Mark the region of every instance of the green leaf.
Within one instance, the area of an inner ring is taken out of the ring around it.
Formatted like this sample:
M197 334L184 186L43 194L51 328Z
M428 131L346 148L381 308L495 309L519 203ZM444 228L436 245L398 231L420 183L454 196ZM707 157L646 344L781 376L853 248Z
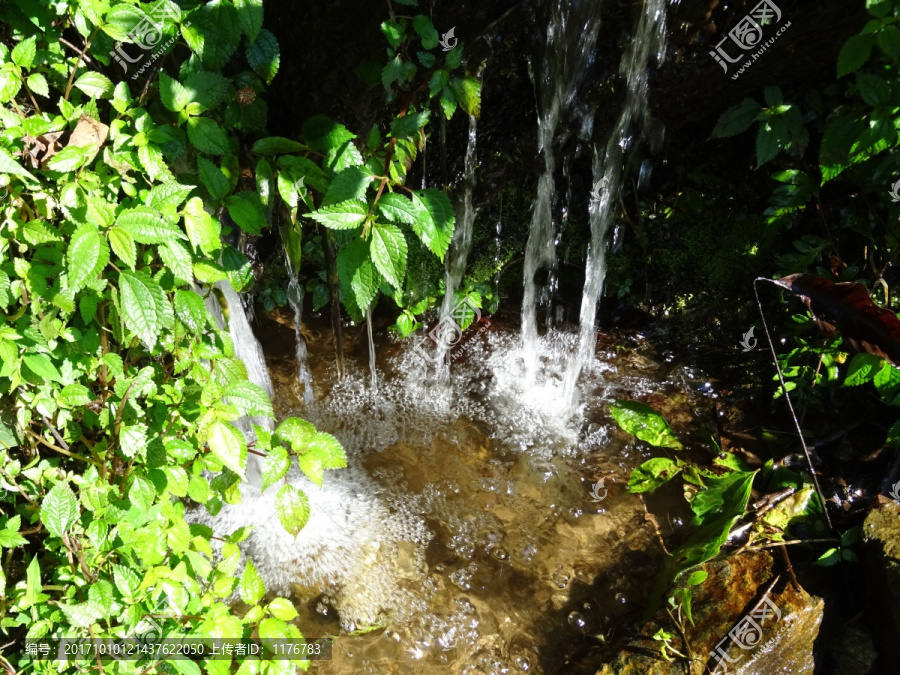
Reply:
M43 354L28 354L23 357L23 363L34 374L46 380L62 383L62 377L50 358Z
M303 145L291 139L282 137L268 137L256 141L252 147L252 152L262 154L276 154L300 152L304 149Z
M262 578L257 571L252 561L248 559L239 585L239 593L242 600L247 604L251 606L256 605L264 597L266 589Z
M206 158L198 157L198 169L201 181L215 201L220 201L226 197L230 190L230 185L228 179L218 167Z
M431 111L425 110L420 112L408 114L393 120L391 124L391 135L396 138L400 139L409 138L418 135L419 130L427 124Z
M692 525L704 525L714 520L727 519L743 515L748 501L756 472L742 472L736 471L721 476L707 479L707 487L696 494L691 503L691 508L695 514Z
M193 185L184 185L175 181L171 181L154 186L150 191L146 200L146 205L154 209L161 210L166 206L171 206L178 208L195 188Z
M208 284L213 284L226 279L228 275L222 266L214 262L201 260L194 263L193 268L194 275L200 282Z
M136 267L137 252L136 245L132 236L128 231L120 227L112 227L108 232L109 243L113 251L126 265L132 269Z
M372 259L376 267L385 279L398 290L402 290L406 271L407 255L407 242L401 230L393 225L376 223L372 229L371 250Z
M683 446L674 434L663 417L651 407L635 401L618 400L610 406L612 416L623 430L656 447L665 447L680 450Z
M626 487L630 493L640 493L653 491L679 474L681 469L675 462L667 458L654 458L645 462L633 470Z
M93 401L94 397L88 388L78 383L65 386L59 393L59 398L61 402L65 407L70 408L87 405Z
M891 0L866 0L866 10L873 16L880 19L885 17L890 13L892 5Z
M382 215L386 220L397 223L404 223L409 225L413 225L419 220L430 218L427 211L421 201L413 201L397 193L383 194L378 203L378 207Z
M309 479L319 487L322 486L324 475L324 468L320 459L314 455L310 454L302 454L297 457L298 466Z
M25 169L4 149L0 147L0 174L18 175L28 179L32 183L38 183L38 179L32 174Z
M871 354L860 352L853 356L848 368L847 374L844 381L844 386L859 386L874 379L875 376L882 367L882 359Z
M245 478L245 469L248 455L245 441L241 432L233 427L217 420L210 428L208 443L210 450L228 468L243 479Z
M745 131L752 125L761 109L761 106L754 100L746 97L739 105L732 108L721 115L711 135L712 138L722 138L734 136Z
M268 610L274 617L283 621L290 621L298 617L299 615L293 604L284 598L279 597L274 599L268 606Z
M389 20L382 23L380 27L382 32L391 48L395 50L398 48L403 41L405 37L404 29L402 25L393 20Z
M228 197L225 202L229 215L242 230L250 234L259 235L262 229L268 226L263 208L261 204L257 193L246 191Z
M315 436L317 432L315 428L310 422L294 417L289 417L282 421L276 429L276 434L277 438L284 442L288 443L293 450L298 453L305 451L306 446Z
M33 66L35 57L37 52L36 43L37 37L33 36L19 42L12 50L11 56L14 63L24 69L29 69Z
M67 482L59 482L51 489L43 500L41 506L41 519L48 532L60 538L78 521L79 513L77 498L69 487Z
M238 14L233 5L226 0L215 0L202 6L191 14L190 24L185 23L181 26L182 34L192 51L199 56L206 70L217 71L223 68L236 50L240 40L241 30Z
M27 540L15 531L7 530L0 530L0 547L7 548L14 548L23 545L28 544ZM0 589L0 593L2 593L2 589Z
M476 117L480 117L481 93L481 85L479 81L471 77L464 78L453 78L449 85L457 101L462 109L468 114Z
M182 84L188 94L190 102L186 109L189 114L197 114L218 107L225 99L229 84L228 80L219 73L200 70L189 73Z
M57 153L47 162L46 167L48 170L60 172L64 173L74 171L81 167L87 159L89 152L89 148L84 148L72 146L68 146Z
M257 385L245 380L238 380L225 390L223 396L244 415L251 416L262 416L274 418L274 413L270 399L264 390Z
M192 264L193 262L191 254L185 246L180 242L173 240L169 240L165 244L159 245L157 251L165 266L170 270L177 280L187 283L191 282L193 273Z
M895 61L900 59L900 29L893 25L889 25L882 28L877 35L877 44L886 55Z
M240 24L243 31L248 36L248 41L252 43L257 38L263 23L263 0L235 0L234 4L237 10Z
M186 235L157 210L147 206L138 206L122 212L116 220L116 225L129 233L136 242L143 244L161 244L173 238L178 239L187 239Z
M194 147L203 152L213 155L225 155L229 150L230 146L228 138L225 132L214 120L203 117L191 117L187 123L187 131L189 140Z
M365 220L367 213L366 206L357 200L350 200L323 207L307 215L313 219L332 229L351 229L359 225Z
M171 305L161 287L144 271L131 272L122 270L119 275L119 282L124 324L152 351L163 328L171 326L174 320Z
M348 167L337 174L331 183L322 201L322 206L326 206L352 200L359 200L363 198L368 187L375 178L360 167Z
M756 143L757 168L774 158L785 145L787 140L786 135L786 127L783 121L777 118L771 118L761 123L758 128Z
M267 453L267 457L263 460L262 477L262 489L264 490L283 478L287 473L291 465L290 458L286 449L279 446Z
M451 241L455 225L455 214L449 199L443 191L433 188L420 191L414 191L412 198L417 219L412 223L413 230L436 256L442 261Z
M189 200L182 212L184 217L187 234L192 244L208 255L215 255L221 248L221 242L220 238L221 226L212 216L205 211L202 200L197 196Z
M103 98L111 98L114 90L114 86L111 80L105 76L95 71L88 71L82 75L74 82L74 86L82 91L92 99Z
M286 531L296 537L308 521L310 513L308 497L303 492L289 484L285 484L279 490L276 496L275 507L279 520Z
M883 79L870 73L858 72L856 76L856 83L861 97L866 103L872 107L889 104L891 99L891 86Z
M426 16L421 14L414 17L413 22L413 27L416 32L421 38L422 48L426 50L432 49L438 45L440 41L439 33L434 27L430 19Z
M153 181L159 180L164 181L173 181L174 177L169 169L162 151L155 145L149 144L138 147L138 158L141 165Z
M22 224L20 228L20 234L22 239L35 246L41 244L53 242L60 242L64 240L55 229L51 229L43 220L31 220Z
M247 289L252 285L254 278L252 266L248 258L228 244L223 251L221 263L234 290L240 293Z
M109 261L109 247L106 241L97 229L92 225L85 225L78 228L72 236L67 253L68 286L73 291L78 291L86 285L91 278L95 277L105 268Z
M195 292L188 290L176 290L174 297L175 312L179 319L185 326L191 332L198 335L204 331L212 322L211 317L202 298Z
M837 76L838 78L855 71L862 67L869 58L874 40L874 36L870 34L868 35L854 35L847 40L839 53L837 65Z
M26 82L29 89L34 93L41 96L49 97L49 85L44 75L39 73L33 73L27 77Z
M180 82L167 75L165 71L160 71L159 88L160 98L167 109L173 112L179 112L185 108L190 101L190 94Z
M357 239L339 252L337 258L337 267L342 289L342 294L346 297L347 293L352 293L357 307L364 309L370 306L378 291L378 285L376 275L376 270L370 258L368 243L360 239Z
M324 194L329 189L330 180L323 171L313 162L307 158L303 157L289 156L283 156L278 159L278 164L286 169L290 172L292 178L292 182L297 183L302 177L304 184Z
M262 29L254 41L246 49L247 60L250 66L267 84L271 83L278 71L280 64L280 52L277 40L273 34L266 29Z

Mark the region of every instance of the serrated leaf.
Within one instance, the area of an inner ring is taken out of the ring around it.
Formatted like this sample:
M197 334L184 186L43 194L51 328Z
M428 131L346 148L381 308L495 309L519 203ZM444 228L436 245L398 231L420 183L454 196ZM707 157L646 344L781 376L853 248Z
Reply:
M203 283L210 284L214 284L227 278L227 274L220 264L208 261L196 261L193 266L193 273L197 280Z
M234 4L237 10L240 24L243 31L247 36L249 42L253 42L256 38L262 26L264 13L262 0L235 0Z
M411 224L414 231L422 240L425 245L442 261L451 241L455 225L455 214L448 197L440 190L432 188L420 191L414 191L412 197L414 204L415 221Z
M264 581L257 571L252 561L248 559L239 586L239 593L242 600L247 604L251 606L256 605L264 597L266 589Z
M197 293L189 290L176 290L174 297L175 312L179 319L192 333L199 334L203 332L211 322L211 318L203 300Z
M247 257L228 244L225 248L222 254L221 264L227 275L230 283L234 290L239 293L250 287L254 280L252 265Z
M376 270L370 258L368 243L360 239L357 239L338 253L336 264L342 288L342 294L352 293L355 300L356 306L364 310L372 303L378 291L378 285L376 277Z
M350 200L323 207L310 213L309 217L332 229L351 229L358 226L365 220L367 212L365 205L357 200Z
M7 548L14 548L23 545L28 544L28 541L17 532L9 530L0 530L0 547ZM5 595L3 592L4 588L0 587L0 595Z
M73 146L68 146L57 153L47 162L46 168L51 171L55 171L64 173L74 171L82 166L88 157L89 152L89 148L85 148Z
M884 26L877 34L877 44L885 54L894 60L900 59L900 29L893 25Z
M37 183L38 179L24 168L4 149L0 147L0 174L5 174L18 175L28 179L33 183Z
M396 138L401 139L410 138L418 135L420 129L427 124L431 111L425 110L415 113L407 114L392 121L391 126L391 135Z
M195 114L216 108L224 101L229 85L229 81L221 73L198 70L189 74L184 78L183 86L188 95L190 103L187 109L190 114Z
M202 200L197 196L189 200L183 210L186 231L192 245L208 255L215 255L221 248L221 242L220 238L221 226L212 216L205 211Z
M201 181L215 201L220 201L226 197L230 190L230 185L228 179L225 175L217 166L207 159L202 157L198 157L198 168Z
M471 77L455 78L451 79L449 86L452 91L457 102L466 114L476 117L480 117L481 95L481 85L479 81Z
M193 270L193 260L191 254L181 242L171 240L163 244L159 245L157 251L164 264L173 274L175 278L183 282L188 283L192 280Z
M756 142L757 168L774 158L784 146L786 141L785 134L785 126L783 121L777 118L772 118L765 121L759 125Z
M870 354L861 352L854 355L849 365L847 373L844 382L844 386L859 386L873 379L882 366L882 358Z
M870 34L868 35L855 35L849 38L844 44L838 56L837 69L837 77L840 78L847 74L855 71L862 67L869 58L874 40L874 36Z
M268 610L274 617L283 621L290 621L300 616L291 602L284 598L279 597L274 599L268 606Z
M222 422L218 421L212 424L209 431L208 445L212 453L228 468L243 479L248 455L245 441L241 432L233 427Z
M192 51L199 56L205 68L211 71L217 71L224 67L237 48L240 39L241 29L237 12L229 1L215 0L202 6L191 15L190 25L182 24L182 34Z
M277 73L280 65L280 50L277 40L273 34L266 29L262 29L251 44L247 47L246 54L247 60L252 69L269 85Z
M178 208L195 188L193 185L184 185L175 181L171 181L154 186L150 191L146 200L146 205L152 209L161 210L168 205Z
M346 468L347 464L346 454L340 442L333 435L323 432L317 432L314 436L306 445L306 452L315 456L321 461L323 468L328 469Z
M372 229L371 250L372 259L376 267L385 279L398 290L402 290L406 271L407 255L407 243L401 230L393 225L376 223Z
M357 136L349 131L346 127L323 115L316 115L305 122L301 131L303 137L311 148L326 153L338 149Z
M88 388L80 384L69 384L59 392L59 398L64 407L71 408L88 405L94 398Z
M159 90L160 98L166 108L173 112L179 112L185 108L190 101L190 95L183 85L177 80L170 77L165 71L161 70L159 77Z
M229 215L242 230L250 234L259 235L262 229L268 226L265 216L265 212L259 199L259 195L253 192L246 191L228 197L225 202Z
M856 76L856 82L861 98L869 105L873 107L881 105L887 105L891 99L891 86L883 79L870 73L858 72Z
M59 482L51 489L41 503L41 519L46 529L52 534L61 538L71 526L77 522L79 515L78 503L75 495L69 487L67 482Z
M128 232L136 242L144 244L161 244L173 238L180 239L187 239L186 235L181 230L158 211L152 208L144 206L139 206L123 211L116 220L116 226L121 228Z
M91 225L85 225L78 228L72 236L67 253L68 286L73 291L78 291L86 285L90 279L98 274L105 268L109 261L109 248L106 241L97 229Z
M294 182L298 182L301 178L305 185L310 187L321 193L327 192L330 182L324 171L313 162L307 158L294 156L283 156L279 158L277 163L289 171Z
M261 387L248 381L237 381L227 388L223 396L245 416L262 416L274 418L274 413L270 399Z
M310 454L302 454L297 457L298 466L309 479L320 488L322 486L324 475L324 468L320 459L314 455Z
M124 323L145 345L151 352L155 346L160 333L165 326L171 325L174 318L171 305L161 287L144 271L131 272L123 270L119 275L119 286Z
M622 429L656 447L664 447L679 450L683 447L661 414L649 406L635 401L616 400L610 407L611 414Z
M101 98L111 98L114 90L114 86L111 80L100 73L93 71L88 71L76 79L73 86L79 89L93 99Z
M40 73L33 73L27 77L26 82L29 89L36 94L45 97L49 97L49 85L44 75Z
M162 151L156 145L148 144L139 147L137 153L140 164L152 181L173 181L174 177L169 169Z
M679 474L681 469L673 460L666 458L654 458L645 462L633 470L629 478L627 488L630 493L640 493L653 491Z
M15 64L24 69L29 69L33 66L35 57L37 52L36 43L37 37L33 36L19 42L12 50L11 55L12 59Z
M128 231L120 227L113 227L108 232L109 243L114 253L131 269L135 269L136 265L137 252L136 245L132 236Z
M35 245L46 243L63 241L63 239L56 230L51 228L43 220L30 220L21 225L19 231L19 238L23 239L30 244Z
M732 108L723 113L717 122L715 127L711 135L712 138L722 138L734 136L747 130L756 119L761 109L761 107L757 101L746 97L739 105Z
M203 117L191 117L187 123L187 131L189 140L194 147L203 152L214 155L225 155L229 150L230 146L228 138L225 132L214 120Z
M359 167L347 167L334 177L322 201L322 207L351 200L359 200L363 198L369 185L374 181L374 177Z
M287 473L291 465L290 458L286 449L279 446L267 453L267 457L263 460L262 475L262 489L264 490L283 478Z
M303 492L289 484L285 484L279 490L276 496L275 507L279 520L286 531L296 537L308 521L310 513L308 497ZM263 637L261 624L260 629L260 636Z

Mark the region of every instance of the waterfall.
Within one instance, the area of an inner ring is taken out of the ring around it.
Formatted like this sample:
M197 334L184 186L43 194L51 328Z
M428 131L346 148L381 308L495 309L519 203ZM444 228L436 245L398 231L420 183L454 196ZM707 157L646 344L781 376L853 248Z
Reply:
M234 355L243 362L247 370L249 380L263 389L271 399L274 395L274 389L265 362L261 346L254 334L241 300L228 281L224 280L215 284L213 291L208 294L205 301L206 306L216 321L221 330L228 329L234 346ZM274 423L272 419L257 417L241 417L234 423L244 434L249 443L255 438L251 425L255 424L274 431ZM248 482L258 487L261 485L261 469L257 455L249 454L246 473ZM222 307L215 294L215 290L220 291L228 310L228 318L227 323Z
M602 4L601 0L586 0L581 3L573 3L568 0L554 0L546 36L546 47L541 66L535 76L536 97L538 110L538 148L543 160L543 169L538 181L536 200L525 253L522 316L523 350L527 385L535 381L538 363L537 339L538 335L537 322L538 289L534 277L540 268L553 265L556 257L556 236L552 216L552 204L555 191L555 170L554 143L561 112L572 104L579 84L590 61L599 30Z
M473 202L473 194L476 183L475 174L477 163L476 149L477 131L477 119L470 114L468 140L465 158L465 170L462 199L457 205L457 221L445 264L445 292L440 312L441 324L455 320L453 315L456 305L455 294L459 287L464 273L471 244L475 213ZM449 364L446 357L451 345L441 341L438 345L438 363L446 363L444 375L449 375Z
M580 330L578 351L575 359L569 362L565 382L565 399L571 402L578 378L584 368L593 361L596 341L596 309L603 290L606 272L605 251L607 231L615 216L613 209L618 200L624 180L624 166L628 150L636 146L636 123L640 123L640 132L646 131L648 119L648 68L651 54L661 61L665 50L665 0L646 0L637 30L620 62L620 74L625 78L627 86L624 104L616 125L609 137L602 155L595 148L593 164L594 191L600 198L592 197L589 209L591 228L591 239L586 266L586 276L580 313Z
M287 290L288 301L294 312L296 347L296 356L298 367L298 380L303 388L303 395L304 403L309 404L313 401L314 395L312 384L312 375L309 369L307 346L301 332L303 289L296 277L288 266L291 277Z
M371 305L366 310L366 321L368 341L370 368L370 385L373 392L377 393L378 388L377 379L375 348L373 334Z

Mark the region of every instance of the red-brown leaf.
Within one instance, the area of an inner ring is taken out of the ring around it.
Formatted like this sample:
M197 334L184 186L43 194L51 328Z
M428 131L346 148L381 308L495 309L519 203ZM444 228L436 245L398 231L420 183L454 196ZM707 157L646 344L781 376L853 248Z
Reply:
M900 320L894 312L877 306L872 300L866 287L859 283L834 283L824 278L809 274L795 274L772 281L801 297L816 320L818 327L832 336L836 328L853 348L887 359L900 368Z

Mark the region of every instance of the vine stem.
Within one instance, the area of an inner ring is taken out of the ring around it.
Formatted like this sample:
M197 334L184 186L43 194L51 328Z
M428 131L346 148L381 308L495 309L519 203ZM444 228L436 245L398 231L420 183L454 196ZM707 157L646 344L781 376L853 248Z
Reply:
M763 281L774 283L771 279L763 277L757 277L753 283L754 294L760 314L763 327L778 376L782 391L786 401L808 464L816 492L819 498L826 521L831 531L836 532L828 511L828 506L821 489L811 455L803 434L802 429L792 403L777 356L758 292L758 282Z
M67 456L71 458L91 464L99 468L100 464L96 461L69 451L63 449L50 443L29 430L26 430L26 434L33 440L59 453Z

